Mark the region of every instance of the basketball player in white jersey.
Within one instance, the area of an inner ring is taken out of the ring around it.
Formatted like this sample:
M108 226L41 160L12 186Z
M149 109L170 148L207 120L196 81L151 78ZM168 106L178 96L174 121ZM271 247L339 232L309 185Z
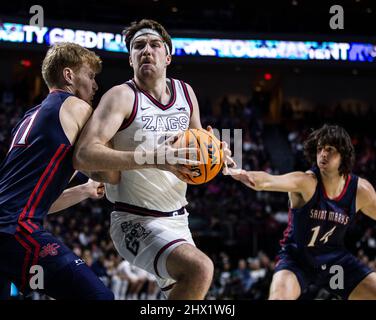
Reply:
M212 281L213 271L213 262L201 251L195 247L188 225L188 214L185 208L187 202L185 197L187 184L176 176L182 177L176 167L171 166L163 169L173 170L175 174L147 165L141 169L133 163L124 164L125 152L137 150L141 144L146 151L162 133L179 133L191 128L201 128L198 103L192 88L182 81L166 77L166 70L171 61L172 42L170 37L162 25L154 21L145 19L135 23L125 30L126 44L130 53L129 62L134 71L134 78L109 90L102 98L82 134L75 151L75 163L78 169L89 171L121 170L121 176L119 185L106 185L107 198L114 204L114 211L111 215L111 236L117 249L122 257L137 266L155 275L161 289L169 299L204 299ZM146 141L140 141L137 136L141 132ZM115 151L105 146L108 142L112 143ZM225 155L231 153L225 145Z

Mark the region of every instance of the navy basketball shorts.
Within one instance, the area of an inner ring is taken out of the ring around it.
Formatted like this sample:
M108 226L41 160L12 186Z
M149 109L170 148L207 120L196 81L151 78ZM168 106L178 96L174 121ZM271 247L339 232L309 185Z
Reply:
M13 235L4 233L0 233L0 290L3 299L7 298L6 293L9 293L9 285L12 281L25 296L35 289L55 299L113 300L113 294L83 261L58 239L48 232L44 230L39 230L31 234L20 230Z
M296 258L287 252L284 252L279 255L275 270L275 273L282 270L288 270L294 273L298 280L303 295L308 290L309 286L313 285L318 288L324 288L335 295L339 296L343 299L347 299L356 286L369 274L373 271L350 253L345 253L337 259L326 264L321 265L315 268L308 264ZM343 286L337 284L340 284L337 277L335 280L335 286L331 285L331 280L334 276L338 276L338 266L342 267L343 273Z

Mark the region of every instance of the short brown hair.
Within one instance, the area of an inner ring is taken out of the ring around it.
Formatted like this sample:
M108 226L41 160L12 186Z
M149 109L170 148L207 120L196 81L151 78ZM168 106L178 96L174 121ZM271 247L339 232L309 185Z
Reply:
M350 173L352 169L355 159L355 153L353 145L351 139L349 135L344 128L337 125L330 125L326 124L322 127L312 132L304 143L304 153L307 159L311 165L316 165L317 146L323 146L328 145L333 146L337 149L341 156L341 163L339 169L339 175L346 175Z
M144 28L149 28L154 30L158 32L161 36L168 46L170 50L170 54L172 51L172 43L170 35L168 34L166 30L161 24L156 21L148 19L142 19L142 20L137 22L137 21L132 22L128 27L123 30L123 34L125 37L126 46L129 52L130 52L130 43L133 37L137 32L138 31Z
M64 83L64 81L62 72L64 68L68 67L76 71L86 62L92 68L95 73L100 73L102 66L102 62L99 56L98 56L93 52L77 44L65 42L67 43L59 43L50 47L42 63L42 75L44 80L49 88L54 87L61 87Z

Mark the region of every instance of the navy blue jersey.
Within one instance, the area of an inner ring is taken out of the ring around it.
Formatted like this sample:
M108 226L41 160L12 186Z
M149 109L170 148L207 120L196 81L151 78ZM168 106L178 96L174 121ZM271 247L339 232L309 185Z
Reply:
M71 145L62 128L59 117L60 108L65 100L73 94L57 90L50 93L40 105L29 110L15 127L12 132L12 142L7 155L0 167L0 232L14 234L18 228L30 233L40 229L44 218L53 202L59 197L68 184L74 172L72 161L72 150Z
M329 199L322 182L319 168L315 167L311 169L315 174L318 181L315 192L311 199L301 208L297 209L290 208L288 226L284 234L284 238L281 242L282 248L281 253L285 252L290 254L314 267L328 263L343 255L346 250L344 246L344 239L347 229L354 218L356 214L356 197L358 181L358 177L349 173L346 181L345 186L341 194L336 199Z

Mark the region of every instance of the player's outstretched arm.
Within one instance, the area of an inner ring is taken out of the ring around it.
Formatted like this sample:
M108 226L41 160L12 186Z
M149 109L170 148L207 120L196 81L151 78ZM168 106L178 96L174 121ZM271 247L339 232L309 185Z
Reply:
M89 198L94 199L101 199L105 193L103 184L92 180L89 180L87 183L76 186L65 190L60 196L52 205L47 214L55 213L70 207L84 200Z
M315 188L317 183L316 179L313 175L309 173L299 172L294 172L282 175L272 175L266 172L260 171L249 171L232 169L228 169L228 174L232 176L236 180L240 181L250 188L251 188L257 191L268 191L285 192L308 193Z
M356 204L357 211L359 210L361 211L366 215L375 220L376 220L376 194L375 190L371 184L367 180L360 178L359 177L357 193Z

